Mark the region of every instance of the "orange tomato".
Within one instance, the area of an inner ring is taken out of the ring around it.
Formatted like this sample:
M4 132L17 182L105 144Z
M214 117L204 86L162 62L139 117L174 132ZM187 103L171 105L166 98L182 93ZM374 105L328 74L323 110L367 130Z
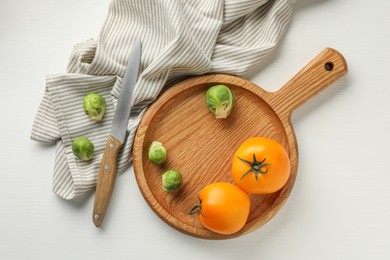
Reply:
M260 137L251 137L242 143L235 153L232 162L232 172L233 178L237 184L239 186L247 192L253 194L267 194L276 192L286 184L290 174L290 160L288 154L282 145L276 141L268 138Z
M222 234L232 234L240 230L246 224L250 209L250 200L247 193L236 185L225 182L216 182L218 183L213 183L206 186L199 192L199 202L188 214L197 214L197 217L204 227L214 232Z

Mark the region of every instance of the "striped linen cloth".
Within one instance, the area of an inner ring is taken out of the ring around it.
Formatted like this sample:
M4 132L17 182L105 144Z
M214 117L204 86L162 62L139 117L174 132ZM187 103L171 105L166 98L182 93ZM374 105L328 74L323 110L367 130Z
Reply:
M133 94L132 109L128 126L128 135L118 156L118 173L122 172L131 164L131 150L135 131L146 109L156 98L164 86L188 76L209 73L227 73L235 75L242 75L253 65L259 62L277 43L287 28L292 12L294 0L165 0L112 0L105 22L96 40L90 39L76 45L70 57L66 73L61 73L47 76L45 92L35 117L31 134L31 139L42 142L56 144L53 181L53 192L67 200L77 197L96 187L99 166L106 140L109 134L128 55L136 38L141 38L143 48L141 66L141 73ZM101 93L106 99L107 110L102 122L93 122L83 113L82 98L89 92ZM70 144L74 138L81 135L87 137L95 144L95 156L90 162L84 162L74 157Z

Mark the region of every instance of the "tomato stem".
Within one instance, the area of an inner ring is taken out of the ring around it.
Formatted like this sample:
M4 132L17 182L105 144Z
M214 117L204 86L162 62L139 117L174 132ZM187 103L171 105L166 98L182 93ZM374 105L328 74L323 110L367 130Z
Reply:
M258 174L265 174L268 172L268 168L265 168L265 170L263 170L264 167L272 165L270 164L266 164L264 163L266 159L266 158L259 162L257 161L256 156L257 155L253 154L253 162L243 159L239 157L237 158L244 162L248 164L250 167L250 169L242 175L241 180L247 175L252 172L254 173L256 181L257 179L258 181Z
M201 203L196 203L198 204L195 204L193 208L188 212L189 215L200 214L201 212Z
M190 215L196 215L194 214L199 215L199 214L202 215L203 217L207 217L204 215L203 215L201 211L202 207L202 202L200 198L197 199L199 199L199 203L195 204L193 208L187 213Z

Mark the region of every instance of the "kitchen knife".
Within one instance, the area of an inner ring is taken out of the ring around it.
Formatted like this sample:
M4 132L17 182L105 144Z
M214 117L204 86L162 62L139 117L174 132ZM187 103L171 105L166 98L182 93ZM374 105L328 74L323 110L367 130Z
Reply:
M138 78L141 56L141 40L136 40L130 53L121 88L110 134L108 137L101 163L98 176L93 212L93 221L96 227L100 227L102 223L109 205L117 174L117 159L118 153L125 139L128 122L130 114L133 90Z

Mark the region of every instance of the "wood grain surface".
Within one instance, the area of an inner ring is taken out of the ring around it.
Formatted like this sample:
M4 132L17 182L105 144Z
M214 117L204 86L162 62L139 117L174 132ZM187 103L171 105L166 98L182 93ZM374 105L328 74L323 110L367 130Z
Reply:
M92 219L96 227L100 227L103 221L109 205L111 198L116 179L117 173L117 157L120 149L122 145L122 143L114 137L110 135L107 140L99 171L93 210Z
M333 49L327 48L316 57L291 80L277 92L271 93L243 78L222 74L208 74L187 79L169 88L146 112L139 126L135 137L133 151L134 170L139 187L147 203L161 219L174 228L189 235L206 239L225 239L237 237L259 228L274 216L285 203L293 187L297 173L298 155L296 139L290 121L291 112L298 106L347 72L347 66L343 56ZM280 142L288 151L291 162L291 175L286 185L276 193L265 195L250 195L251 209L247 223L239 232L231 235L221 235L207 230L188 213L196 202L199 191L207 184L220 181L234 182L231 175L231 161L234 152L244 140L253 136L264 136ZM205 105L205 93L208 88L217 84L225 84L236 93L236 105L227 119L216 119ZM183 174L183 185L176 193L167 193L162 189L161 176L167 169L177 169ZM161 141L168 150L168 159L164 165L154 165L148 159L148 148L152 141Z

